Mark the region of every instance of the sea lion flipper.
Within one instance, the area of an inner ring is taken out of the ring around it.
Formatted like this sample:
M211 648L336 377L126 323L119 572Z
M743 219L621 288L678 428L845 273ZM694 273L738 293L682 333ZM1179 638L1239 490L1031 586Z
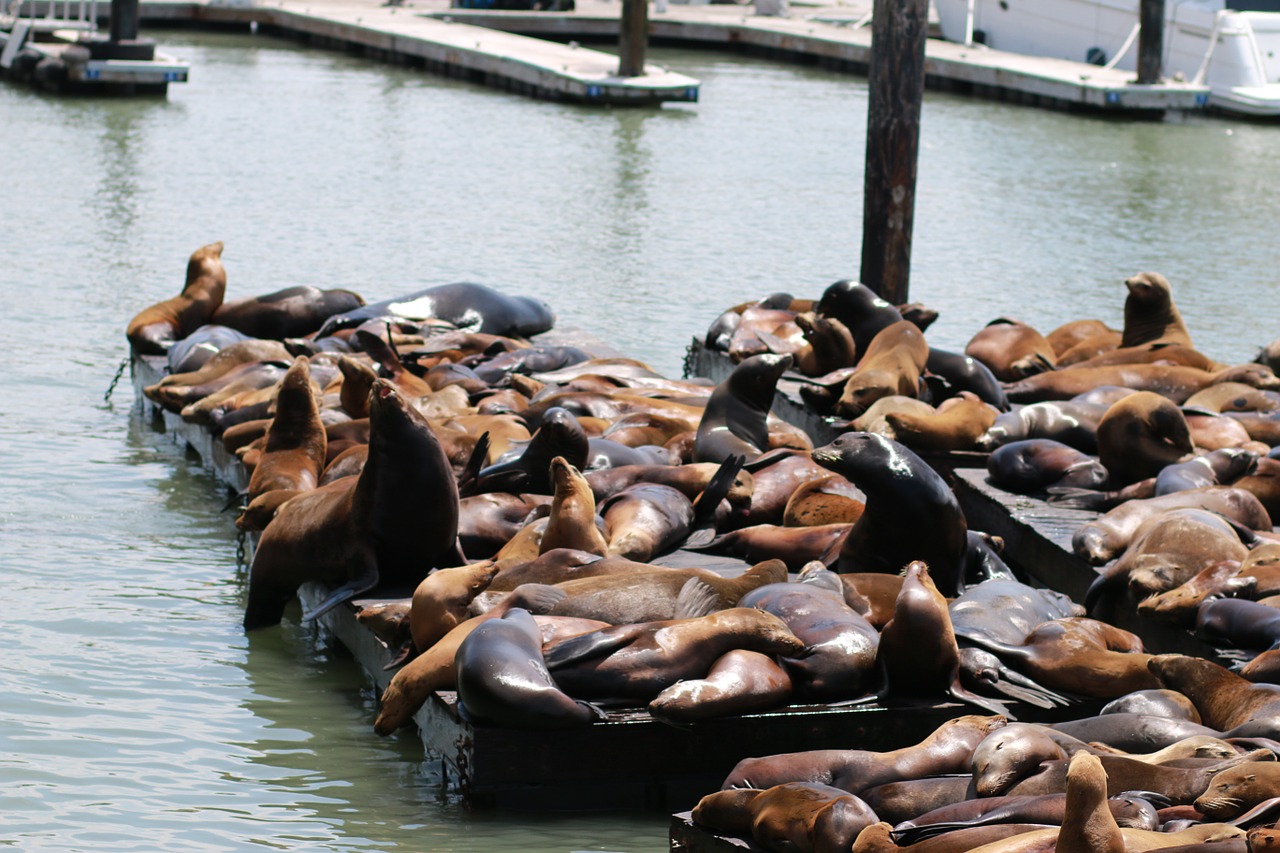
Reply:
M948 691L950 696L958 701L966 702L984 709L991 713L1005 716L1010 721L1016 721L1017 717L1011 712L1006 704L1002 701L976 694L961 686L957 680Z
M395 669L409 660L413 655L414 649L411 641L403 644L397 649L395 654L383 667L383 671L389 671Z
M720 540L714 529L709 527L693 531L681 546L683 550L701 551L700 550L710 551L717 547Z
M681 588L677 596L674 614L674 618L679 619L697 618L708 615L722 608L720 594L705 581L696 577L691 577Z
M546 615L568 596L567 592L553 585L536 583L524 583L513 590L509 602L511 606L520 607L536 615Z
M479 438L458 478L458 488L460 496L472 496L481 471L487 458L491 443L490 434L487 430Z
M376 585L378 579L377 572L371 574L364 574L353 579L331 591L329 595L314 609L303 613L301 618L303 622L313 621L343 603L371 589Z
M543 654L548 670L553 670L598 657L604 657L630 644L635 635L644 629L640 625L620 626L616 629L595 631L590 633L568 638L545 648Z
M1051 486L1046 489L1048 495L1047 504L1064 508L1099 511L1105 510L1109 504L1109 493L1075 487Z
M692 525L696 530L714 522L714 514L720 503L727 496L746 460L744 455L730 455L724 461L694 502L695 517Z

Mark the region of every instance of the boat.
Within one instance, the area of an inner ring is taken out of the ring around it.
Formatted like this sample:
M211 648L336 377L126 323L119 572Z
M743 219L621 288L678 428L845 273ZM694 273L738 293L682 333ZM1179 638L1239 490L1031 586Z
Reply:
M1280 117L1280 0L1165 0L1163 76L1208 86L1210 108L1244 116ZM1052 57L1128 70L1137 68L1140 0L933 0L941 33L949 41L1018 54Z
M190 69L184 61L156 50L154 42L143 38L114 38L98 29L99 7L97 0L66 0L44 3L44 14L36 14L36 3L12 0L0 8L0 76L55 91L163 94L171 82L186 82Z

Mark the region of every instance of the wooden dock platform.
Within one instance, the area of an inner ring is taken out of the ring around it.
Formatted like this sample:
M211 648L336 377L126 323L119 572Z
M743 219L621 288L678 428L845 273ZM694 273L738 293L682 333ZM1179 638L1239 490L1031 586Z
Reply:
M451 8L447 0L407 0L408 5L386 5L377 0L273 0L265 4L148 0L140 5L143 21L173 25L256 25L319 46L359 51L377 60L421 65L431 70L539 97L591 104L652 104L670 101L696 101L700 96L700 81L653 65L637 78L616 77L617 56L560 41L617 39L620 15L617 0L579 0L573 12L483 11ZM1070 61L1013 54L929 38L926 49L926 85L931 88L1046 108L1151 116L1202 110L1208 107L1209 88L1172 80L1142 87L1133 82L1133 73ZM649 33L654 42L682 46L719 47L828 66L864 75L869 62L871 33L854 7L825 1L793 6L789 17L755 16L749 6L673 4L665 12L650 14ZM38 9L51 0L27 0Z

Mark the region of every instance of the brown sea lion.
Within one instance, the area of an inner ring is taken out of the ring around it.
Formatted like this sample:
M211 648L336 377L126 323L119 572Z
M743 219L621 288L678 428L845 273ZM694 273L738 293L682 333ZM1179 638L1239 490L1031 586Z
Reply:
M607 553L642 562L670 551L689 535L694 519L693 505L685 495L672 487L639 482L616 493L602 503L599 509L604 521ZM589 494L590 488L583 481L583 486Z
M368 418L369 398L377 374L368 364L354 357L344 355L339 360L338 364L343 380L339 393L340 405L353 419Z
M854 431L877 433L892 438L887 416L891 413L922 418L933 416L938 411L930 404L922 400L895 394L878 399L860 415L850 422L850 428Z
M652 717L677 722L691 722L719 717L760 712L786 704L792 694L792 681L786 670L771 658L758 652L735 649L718 658L704 678L680 681L661 691L647 706Z
M595 500L590 487L583 475L562 457L555 457L551 463L551 477L554 483L555 492L550 511L548 524L539 546L541 555L555 548L571 548L602 556L608 551L609 543L595 522L596 512Z
M1100 488L1108 482L1109 472L1097 458L1056 440L1038 438L1013 441L993 449L987 461L988 478L992 484L1009 491L1024 494L1039 492L1051 486L1092 490Z
M277 341L244 340L229 344L213 356L198 370L186 373L167 375L154 385L143 389L147 397L175 411L191 400L204 395L194 393L189 396L172 396L165 400L165 394L187 395L183 388L208 385L223 376L229 371L244 364L267 361L290 363L294 357ZM162 394L158 390L163 388L172 390Z
M864 495L844 478L833 473L806 482L793 492L784 509L782 522L784 527L804 527L831 524L854 524L865 509Z
M209 322L212 315L222 303L226 286L226 272L221 259L224 243L216 242L202 247L193 252L189 259L184 287L179 295L150 306L133 317L127 326L126 336L134 351L141 355L164 355L172 343L188 335L200 326Z
M1005 824L1034 824L1061 825L1064 818L1066 797L1064 793L1031 797L1021 796L1017 797L1003 796L976 798L940 808L895 825L892 836L898 843L908 845L948 832L966 827ZM1136 796L1109 798L1106 805L1121 827L1155 830L1160 826L1159 814L1152 804Z
M320 418L315 394L310 375L310 363L308 357L302 356L296 359L285 375L277 399L276 411L266 433L263 452L251 475L247 496L250 504L266 492L278 489L304 491L317 487L326 454L327 436Z
M1252 530L1270 530L1272 525L1270 517L1261 503L1249 492L1231 486L1214 486L1140 500L1132 500L1081 526L1073 536L1072 545L1075 553L1087 559L1094 565L1101 565L1110 561L1129 545L1139 528L1149 519L1168 510L1186 507L1195 507L1218 513Z
M1233 485L1254 495L1272 517L1280 517L1280 459L1266 457L1259 459L1253 472L1235 481Z
M1151 656L1141 652L1141 641L1127 631L1084 617L1065 617L1040 624L1019 644L1002 643L976 636L967 637L968 642L997 655L1046 688L1097 698L1111 699L1133 691L1161 686L1146 668Z
M811 453L813 461L853 482L866 496L866 508L843 543L835 567L840 572L879 571L897 574L911 561L924 561L943 594L951 598L963 591L968 526L953 492L942 478L910 449L880 436L863 433L846 433L830 444ZM926 529L931 533L926 537L920 533Z
M999 713L1006 713L1005 706L999 701L974 694L961 684L959 676L959 651L946 601L933 582L926 564L917 560L906 566L903 585L895 604L894 616L882 629L875 663L883 679L883 685L876 698L885 706L935 704L945 696Z
M1185 403L1186 407L1201 409L1216 413L1233 412L1260 412L1273 411L1280 407L1280 401L1258 389L1247 385L1231 382L1227 382L1213 385L1191 396Z
M856 573L839 574L844 590L846 603L862 614L878 631L892 618L897 598L901 591L903 582L903 575L874 572ZM868 608L864 611L860 608L864 605Z
M1280 389L1280 381L1269 368L1249 364L1233 366L1214 372L1191 367L1154 364L1131 364L1088 368L1071 368L1035 375L1006 386L1006 394L1012 403L1029 403L1069 399L1099 386L1110 385L1127 387L1137 391L1151 391L1162 395L1180 405L1193 394L1211 385L1222 382L1238 382L1266 390Z
M683 549L729 555L750 562L772 559L782 560L790 571L799 571L811 561L825 559L850 532L852 525L838 523L805 527L787 527L771 524L761 524L739 529L717 536L705 543L689 541Z
M1122 334L1120 331L1112 329L1100 320L1092 319L1087 319L1067 322L1057 327L1044 336L1057 355L1061 355L1082 342L1100 336L1114 336L1117 346Z
M1068 767L1065 793L1066 797L1063 822L1056 841L1055 853L1124 853L1126 846L1120 827L1107 805L1108 795L1107 777L1101 761L1096 756L1080 750L1071 757Z
M225 407L239 407L272 400L288 367L273 363L263 362L232 370L222 378L231 380L214 391L182 407L180 414L185 422L201 424L210 424L216 410ZM268 416L269 412L263 412L260 416Z
M1184 460L1195 451L1186 421L1178 407L1162 396L1151 392L1139 392L1123 398L1109 408L1098 424L1097 435L1099 460L1111 475L1110 483L1115 486L1136 482L1145 478L1157 476L1164 467Z
M1212 778L1206 790L1194 803L1197 810L1213 821L1226 821L1237 817L1264 801L1275 797L1280 790L1280 763L1273 761L1251 762L1226 769Z
M1128 291L1125 303L1123 336L1120 344L1122 348L1157 343L1166 343L1192 347L1191 337L1173 301L1169 281L1157 272L1141 272L1125 280L1125 285Z
M319 484L324 485L346 476L358 476L363 469L368 457L368 445L356 445L347 447L327 462L321 473Z
M954 398L943 403L937 411L926 417L891 412L884 417L895 440L918 451L945 452L976 449L976 442L994 423L998 413L993 407L971 395Z
M873 339L883 328L905 319L897 308L879 297L873 290L860 282L844 279L835 282L825 289L815 308L818 314L834 318L843 324L852 334L858 353L864 353Z
M1168 510L1150 517L1139 526L1119 559L1102 570L1087 591L1084 603L1091 613L1104 596L1118 587L1127 587L1135 602L1169 590L1190 580L1201 571L1220 560L1243 560L1248 552L1235 527L1218 513L1194 507L1183 507Z
M816 313L803 313L796 316L795 321L803 333L809 348L799 351L797 362L798 370L806 376L820 376L839 368L853 366L857 359L857 349L851 332L839 320Z
M1101 709L1100 714L1132 713L1153 715L1186 720L1197 724L1201 722L1199 714L1189 699L1176 691L1160 688L1132 692L1109 702Z
M420 652L430 649L438 640L470 616L468 608L475 597L486 590L499 569L498 565L490 560L468 566L440 569L431 573L419 583L413 594L409 618L410 632L415 648Z
M369 458L360 477L340 480L287 501L261 536L250 569L245 621L246 630L276 624L300 583L313 579L338 588L316 609L321 612L379 584L390 590L415 588L431 567L464 564L457 542L458 499L453 473L429 425L387 381L378 379L373 392Z
M757 564L735 578L725 578L706 569L665 569L653 567L651 571L636 570L618 574L606 574L582 577L539 589L532 589L533 584L525 584L515 590L527 599L546 603L541 612L553 615L598 619L617 625L695 617L737 606L738 600L748 591L764 584L782 582L786 577L785 565L781 561L768 560Z
M977 359L987 366L1000 381L1009 382L1047 370L1053 370L1057 354L1048 340L1030 325L1010 318L1001 317L990 322L970 339L965 348L965 354Z
M877 818L868 805L857 797L832 787L802 783L790 783L767 789L753 799L750 806L752 830L751 837L768 850L807 850L816 853L834 853L848 851L859 833L867 826L876 822Z
M928 345L918 327L908 321L900 321L881 330L862 353L853 374L847 380L835 407L838 414L855 419L878 399L889 395L918 396L921 375L928 359Z
M616 626L549 645L544 650L544 658L558 685L576 697L650 702L658 693L680 680L705 677L716 660L730 649L739 648L775 655L798 655L804 643L793 635L779 618L755 609L732 608L694 619L670 620Z
M1190 579L1177 587L1144 599L1138 603L1138 612L1183 627L1190 627L1194 624L1197 612L1201 604L1211 597L1232 597L1249 594L1256 586L1256 579L1240 576L1241 561L1228 559L1213 562Z
M766 789L774 785L797 781L830 785L855 794L883 784L946 774L967 773L973 749L991 732L1007 723L1005 716L967 716L953 718L943 723L917 744L883 752L855 749L824 749L746 758L739 761L720 786L722 790L744 787Z
M1181 692L1195 704L1205 726L1222 731L1234 729L1251 720L1280 714L1280 686L1255 684L1210 661L1183 655L1158 655L1147 664L1162 686Z
M541 658L542 638L536 623L528 612L517 608L477 626L458 646L455 662L459 715L470 724L529 729L567 729L590 724L607 716L602 711L563 692L549 673Z

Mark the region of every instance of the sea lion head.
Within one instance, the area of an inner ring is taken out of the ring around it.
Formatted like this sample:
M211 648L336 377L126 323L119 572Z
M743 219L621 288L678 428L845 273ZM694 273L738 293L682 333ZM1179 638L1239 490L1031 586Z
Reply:
M497 562L490 560L468 566L442 569L433 572L420 582L413 595L410 613L410 625L415 647L421 652L426 650L456 626L470 617L469 607L476 598L487 589L500 567Z
M766 411L771 407L778 380L785 371L791 367L793 360L791 354L762 353L743 360L731 373L726 381L728 389L734 397Z
M187 285L205 276L219 277L225 286L226 273L221 261L224 245L221 240L201 247L191 254L189 260L186 277Z
M1194 803L1194 807L1212 821L1220 822L1232 820L1259 803L1273 795L1277 775L1272 769L1275 763L1267 762L1269 766L1259 767L1259 762L1247 762L1224 770L1214 775L1205 791Z

